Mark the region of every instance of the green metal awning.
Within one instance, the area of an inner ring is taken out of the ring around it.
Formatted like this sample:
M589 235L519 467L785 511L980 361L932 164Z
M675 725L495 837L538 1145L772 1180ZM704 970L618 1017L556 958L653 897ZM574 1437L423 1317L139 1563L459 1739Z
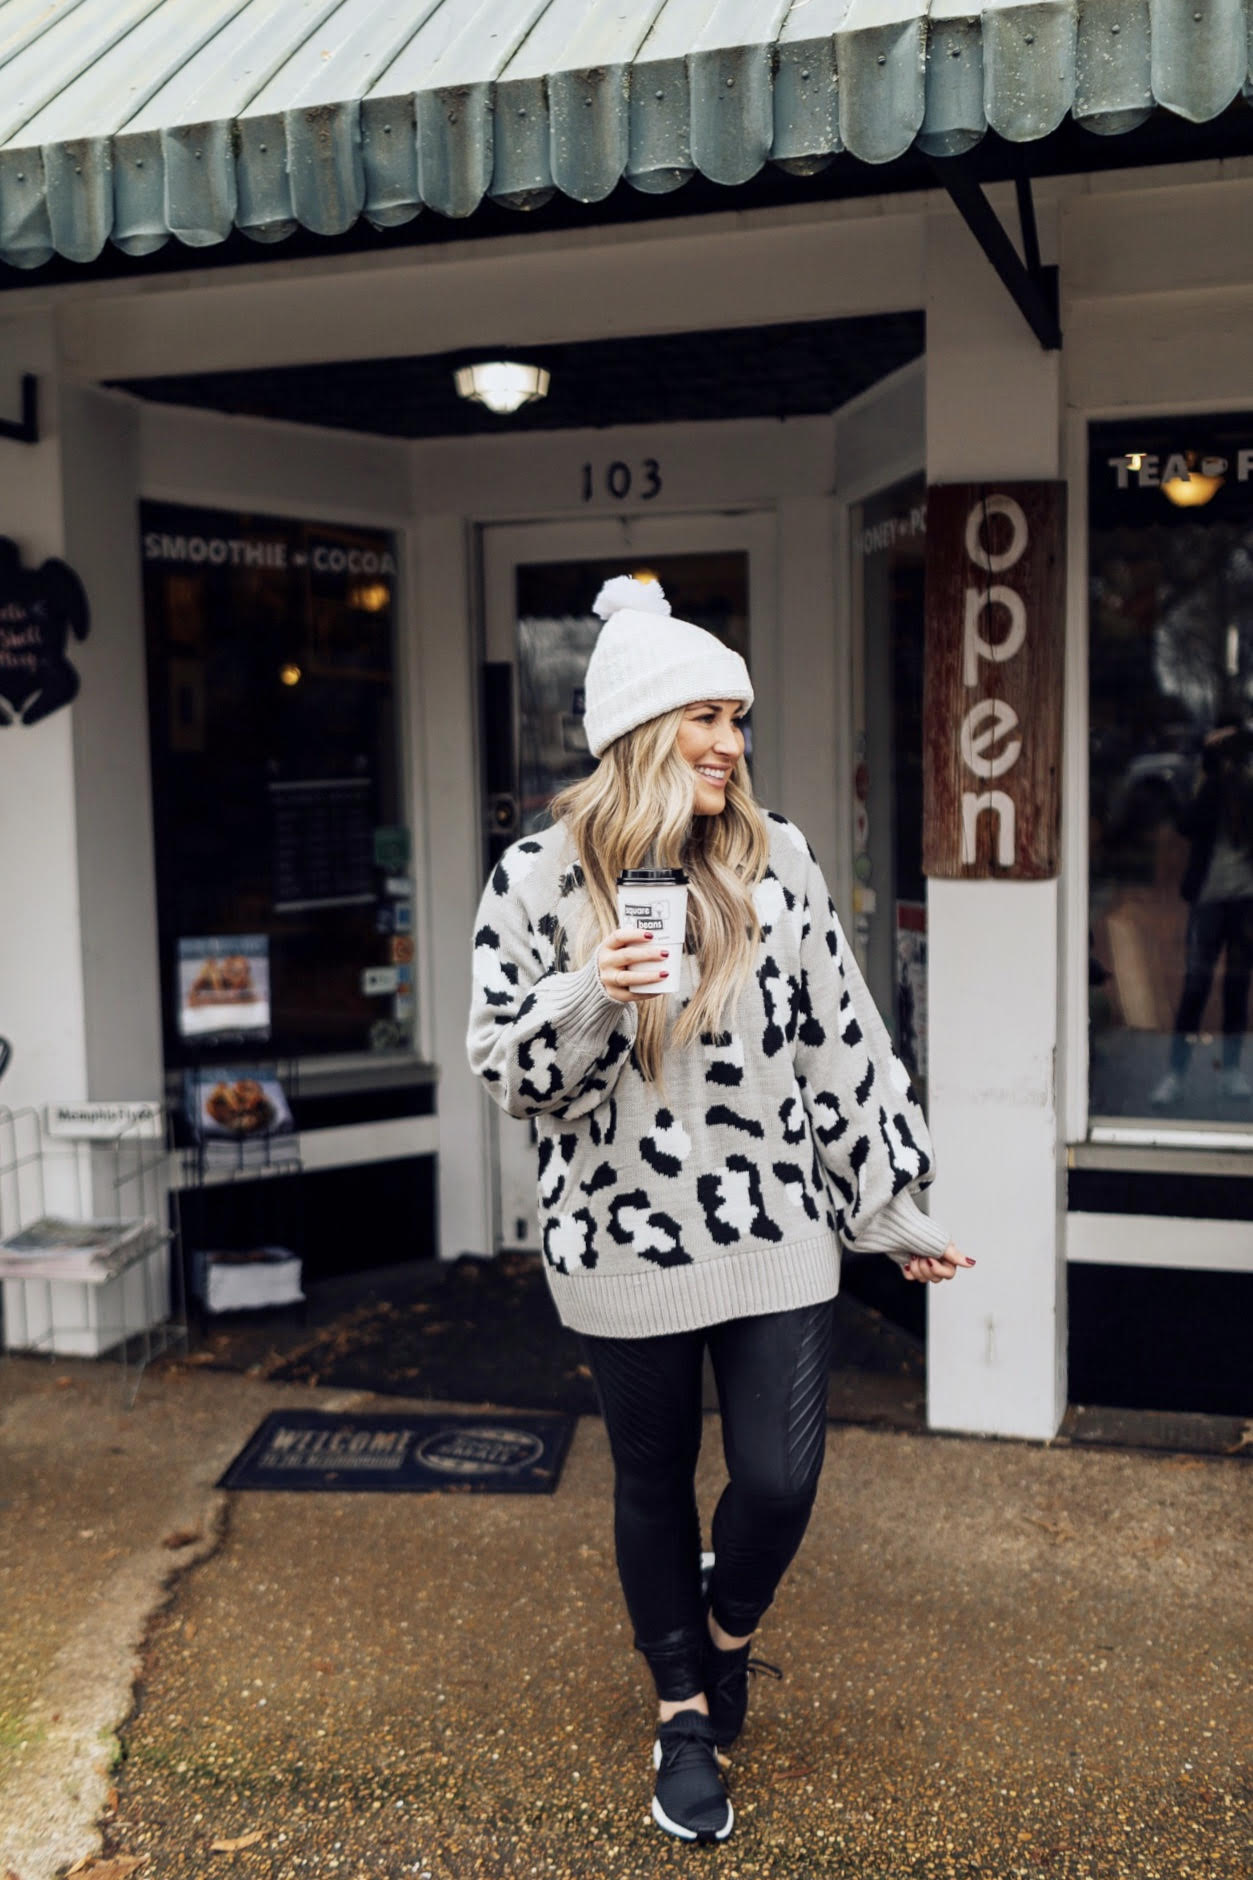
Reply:
M31 269L58 255L88 263L111 241L128 254L148 254L172 238L195 247L221 243L236 227L260 242L277 242L300 226L330 237L362 217L388 228L427 210L464 218L485 198L531 208L558 191L585 204L605 199L623 178L644 192L672 191L697 172L724 185L744 184L768 162L807 175L842 153L879 165L917 146L929 157L960 156L990 129L1018 144L1048 136L1068 115L1098 134L1130 131L1160 106L1198 124L1216 118L1242 93L1252 100L1253 0L0 0L0 257Z

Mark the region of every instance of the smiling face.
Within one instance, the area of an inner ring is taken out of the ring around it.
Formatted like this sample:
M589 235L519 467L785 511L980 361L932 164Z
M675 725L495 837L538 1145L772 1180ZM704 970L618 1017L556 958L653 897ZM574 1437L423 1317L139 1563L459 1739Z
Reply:
M678 731L677 746L679 754L696 772L695 813L699 815L718 815L725 809L727 782L745 747L745 739L741 721L747 708L739 701L700 701L686 708Z

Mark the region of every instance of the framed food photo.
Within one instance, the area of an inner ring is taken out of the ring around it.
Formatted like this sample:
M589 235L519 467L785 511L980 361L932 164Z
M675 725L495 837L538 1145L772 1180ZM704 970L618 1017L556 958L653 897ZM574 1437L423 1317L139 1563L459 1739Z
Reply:
M177 960L177 1007L180 1036L205 1041L243 1035L253 1038L268 1038L271 1026L269 936L262 934L179 938Z
M185 1096L187 1116L195 1136L202 1141L223 1140L243 1142L259 1138L290 1134L293 1129L292 1114L284 1091L273 1071L259 1067L214 1067L201 1067L185 1075Z

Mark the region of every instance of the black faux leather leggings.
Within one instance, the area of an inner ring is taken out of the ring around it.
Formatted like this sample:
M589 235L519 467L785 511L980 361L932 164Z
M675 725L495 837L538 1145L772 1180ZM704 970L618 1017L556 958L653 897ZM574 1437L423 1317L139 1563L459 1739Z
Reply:
M711 1591L713 1617L731 1637L754 1631L800 1544L811 1513L823 1459L833 1311L829 1303L724 1322L701 1330L639 1339L583 1338L605 1419L615 1466L615 1538L619 1571L637 1647L646 1657L661 1700L689 1697L702 1690L701 1643L705 1628L699 1581L700 1531L693 1478L702 1438L702 1353L709 1346L719 1399L728 1480L712 1519L712 1543L716 1558Z

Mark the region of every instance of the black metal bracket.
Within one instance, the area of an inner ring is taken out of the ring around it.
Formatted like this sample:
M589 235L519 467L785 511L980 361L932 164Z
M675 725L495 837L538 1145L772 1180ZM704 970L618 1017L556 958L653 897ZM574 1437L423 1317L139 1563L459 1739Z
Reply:
M5 438L29 445L36 445L40 440L38 417L38 381L34 374L24 374L22 380L22 415L19 421L0 419L0 438Z
M1022 244L1022 257L963 158L929 158L932 171L948 194L1045 351L1060 349L1063 341L1059 322L1058 269L1041 265L1030 177L1021 162L1014 176Z

